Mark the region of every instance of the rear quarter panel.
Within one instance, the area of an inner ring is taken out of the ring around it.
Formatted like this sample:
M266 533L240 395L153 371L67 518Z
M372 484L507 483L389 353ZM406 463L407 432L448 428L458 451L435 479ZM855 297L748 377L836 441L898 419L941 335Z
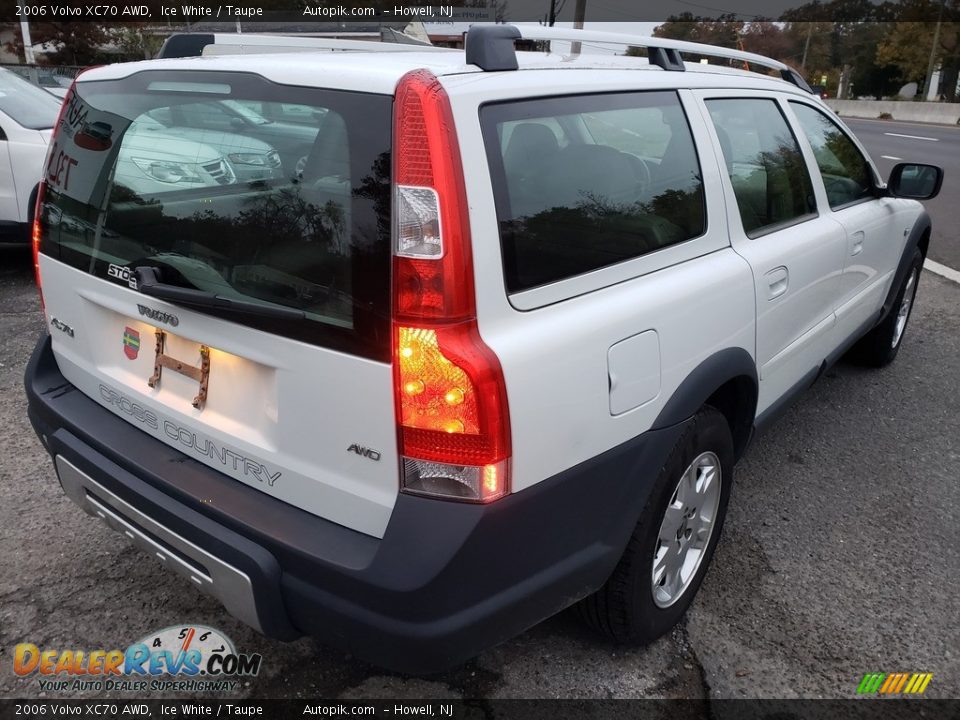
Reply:
M478 83L474 78L450 89L464 169L470 216L479 327L484 340L501 360L507 386L513 447L513 490L522 490L648 431L679 385L701 361L728 347L744 348L753 358L755 345L755 306L752 277L748 265L730 249L725 222L717 158L711 146L704 144L705 132L698 115L687 113L697 144L707 194L708 234L715 249L704 255L582 294L580 283L571 284L573 297L534 309L520 310L511 304L504 286L498 225L488 164L481 135L479 107L490 100L545 95L543 72L497 73L504 83ZM651 399L614 417L611 412L608 354L613 345L644 332L655 331L659 348L659 389ZM613 72L605 82L578 72L575 81L562 85L563 93L638 89L624 82L637 76ZM554 79L563 71L549 71Z

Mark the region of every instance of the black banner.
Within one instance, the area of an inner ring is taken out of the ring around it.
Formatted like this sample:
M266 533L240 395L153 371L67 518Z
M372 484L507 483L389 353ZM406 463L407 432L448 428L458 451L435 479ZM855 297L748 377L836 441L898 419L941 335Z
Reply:
M960 700L913 699L909 700L863 699L855 700L478 700L474 701L398 700L341 701L337 700L117 700L0 700L0 720L28 718L76 717L93 718L171 718L194 717L289 719L294 718L450 718L456 720L579 720L623 720L630 718L657 720L864 720L877 718L893 720L960 720Z
M122 2L87 0L35 2L28 0L0 0L0 22L83 22L170 25L197 31L234 31L237 22L250 25L250 31L267 31L262 25L317 24L312 30L319 32L337 27L378 25L384 23L461 23L507 21L547 23L551 17L558 23L574 22L577 2L560 0L339 0L196 0L178 3L171 0L126 0ZM713 0L706 2L683 0L663 0L655 3L638 0L584 0L584 21L590 22L628 23L635 22L663 22L669 18L685 20L879 22L912 21L923 22L956 21L960 15L956 3L915 0L858 1L838 0Z

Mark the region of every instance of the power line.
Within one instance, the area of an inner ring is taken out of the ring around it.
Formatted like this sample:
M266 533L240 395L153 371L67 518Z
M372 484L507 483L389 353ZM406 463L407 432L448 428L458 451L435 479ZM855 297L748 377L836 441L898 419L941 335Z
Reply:
M732 15L736 17L743 17L755 19L763 17L759 15L742 13L726 9L708 6L691 2L687 0L674 0L674 2L696 8L708 10L724 14Z
M637 14L625 12L621 9L617 9L597 3L591 0L590 5L591 9L596 9L617 15L626 19L630 19L636 21L643 21L643 18Z

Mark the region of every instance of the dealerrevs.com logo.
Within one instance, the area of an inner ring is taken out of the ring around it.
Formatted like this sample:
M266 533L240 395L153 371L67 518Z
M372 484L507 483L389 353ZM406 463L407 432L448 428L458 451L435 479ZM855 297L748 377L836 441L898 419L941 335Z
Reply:
M20 643L14 649L14 671L17 676L35 678L42 692L108 691L135 692L156 691L175 692L232 691L240 686L240 677L258 675L262 661L262 655L238 653L232 641L220 631L200 624L169 627L142 638L125 649L71 649L41 648L31 643Z

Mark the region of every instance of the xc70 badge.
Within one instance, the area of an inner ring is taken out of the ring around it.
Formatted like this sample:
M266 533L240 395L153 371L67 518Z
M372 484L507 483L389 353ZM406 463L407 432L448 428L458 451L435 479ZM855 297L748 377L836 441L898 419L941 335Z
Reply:
M74 329L70 326L56 318L57 317L52 317L50 321L51 326L56 329L64 333L73 339L74 336Z

